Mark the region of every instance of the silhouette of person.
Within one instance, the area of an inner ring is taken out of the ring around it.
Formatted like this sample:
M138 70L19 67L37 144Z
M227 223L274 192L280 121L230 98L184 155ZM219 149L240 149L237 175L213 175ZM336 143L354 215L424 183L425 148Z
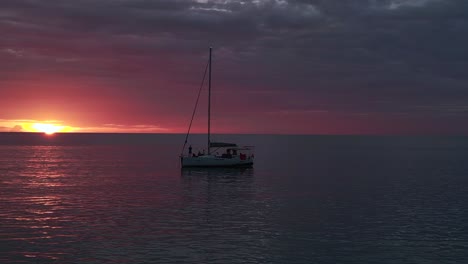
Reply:
M188 149L189 153L188 151L189 155L192 154L192 146L190 145Z

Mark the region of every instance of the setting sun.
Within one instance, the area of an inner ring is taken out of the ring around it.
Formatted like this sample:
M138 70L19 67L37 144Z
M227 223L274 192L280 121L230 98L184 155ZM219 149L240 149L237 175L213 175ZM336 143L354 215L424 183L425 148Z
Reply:
M42 132L46 134L51 135L57 132L61 132L66 127L50 124L36 123L32 125L32 128L37 132Z

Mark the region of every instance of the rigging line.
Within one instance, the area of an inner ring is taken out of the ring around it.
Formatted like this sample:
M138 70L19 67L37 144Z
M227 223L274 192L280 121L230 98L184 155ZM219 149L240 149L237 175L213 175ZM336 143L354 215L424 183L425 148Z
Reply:
M191 128L198 104L201 93L204 83L206 77L207 69L208 71L209 62L208 62L205 68L204 74L203 77L198 94L194 109L192 115L188 130L186 135L183 147L181 152L181 156L182 156L186 146L188 138Z

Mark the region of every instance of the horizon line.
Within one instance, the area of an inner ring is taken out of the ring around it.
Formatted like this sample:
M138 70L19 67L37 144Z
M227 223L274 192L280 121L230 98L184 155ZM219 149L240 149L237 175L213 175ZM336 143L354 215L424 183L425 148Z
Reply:
M446 134L442 133L438 134L432 134L398 133L388 134L366 133L358 134L360 133L352 134L331 134L319 134L291 133L210 133L213 135L235 135L272 136L373 136L380 137L378 136L386 137L390 136L401 137L462 137L468 137L468 134ZM81 134L90 134L115 135L119 134L126 135L187 135L187 133L149 132L56 132L53 134L47 134L43 132L33 132L27 131L23 132L19 131L0 131L0 135L3 134L27 134L44 135L49 137L53 137L55 135L64 135L68 134L72 135ZM190 135L202 135L206 136L206 133L190 133Z

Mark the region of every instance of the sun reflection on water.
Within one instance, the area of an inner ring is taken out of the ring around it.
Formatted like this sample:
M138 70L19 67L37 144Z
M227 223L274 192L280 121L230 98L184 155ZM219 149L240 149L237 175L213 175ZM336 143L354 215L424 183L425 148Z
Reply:
M5 240L17 243L25 243L31 250L39 245L45 246L50 244L48 252L36 252L32 250L16 253L27 259L59 260L66 254L52 244L57 244L56 240L63 241L73 239L77 235L63 232L67 229L67 225L72 219L63 211L66 211L70 198L65 189L74 186L69 181L70 175L67 165L64 161L68 156L65 148L50 146L30 146L21 148L23 159L19 162L11 165L8 171L9 175L3 182L5 191L11 190L8 201L4 206L9 209L2 216L2 225L6 225L15 230L16 234L3 234ZM21 194L14 191L21 187Z

